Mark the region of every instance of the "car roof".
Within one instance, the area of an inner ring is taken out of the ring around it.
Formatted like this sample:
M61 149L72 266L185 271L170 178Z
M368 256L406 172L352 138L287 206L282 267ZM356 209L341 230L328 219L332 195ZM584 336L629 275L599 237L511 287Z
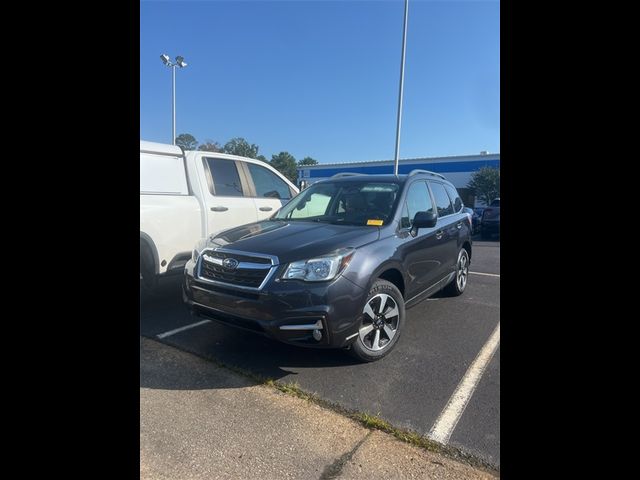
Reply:
M343 183L364 182L386 182L403 184L410 178L417 178L427 180L439 181L454 186L450 181L429 174L421 173L416 173L412 175L404 174L395 175L391 174L357 174L331 177L314 183L337 182Z

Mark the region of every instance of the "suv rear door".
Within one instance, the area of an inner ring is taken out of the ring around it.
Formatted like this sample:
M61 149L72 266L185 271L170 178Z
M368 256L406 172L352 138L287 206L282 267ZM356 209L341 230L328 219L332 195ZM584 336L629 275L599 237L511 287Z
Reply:
M445 188L445 184L438 181L430 180L428 182L438 214L438 220L436 226L436 237L439 241L436 248L438 252L437 256L441 261L441 268L439 272L439 279L454 271L457 261L459 232L463 226L464 215L455 212L454 207Z

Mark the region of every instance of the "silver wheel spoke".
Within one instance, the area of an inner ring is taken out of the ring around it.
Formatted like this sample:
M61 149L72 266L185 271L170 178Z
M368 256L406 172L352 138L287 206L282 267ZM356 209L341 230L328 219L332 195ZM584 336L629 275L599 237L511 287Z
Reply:
M371 307L369 303L367 303L364 309L364 313L368 315L372 320L376 318L376 316Z
M380 330L376 330L375 335L374 342L373 340L372 346L373 350L379 350L380 348L379 344L380 336Z
M371 332L374 328L372 324L371 324L361 328L359 331L360 337L363 338Z
M397 305L384 315L387 319L392 318L398 315L399 313L399 311Z
M394 337L396 332L393 330L387 325L385 325L384 328L384 330L390 340Z
M386 305L386 303L388 296L383 294L382 296L381 294L381 300L380 305L378 310L378 314L382 314L384 313L384 309Z

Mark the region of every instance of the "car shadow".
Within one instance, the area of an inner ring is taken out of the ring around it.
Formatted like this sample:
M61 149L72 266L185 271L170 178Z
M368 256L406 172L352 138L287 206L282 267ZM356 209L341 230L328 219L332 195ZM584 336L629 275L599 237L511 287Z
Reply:
M140 306L141 332L142 336L199 356L215 363L249 375L259 382L268 379L278 380L285 377L298 375L295 369L312 368L331 368L357 365L361 362L342 349L314 349L285 344L255 333L212 322L160 339L156 335L158 330L165 331L204 320L190 316L182 301L180 286L181 279L172 277L162 280L155 292L151 294L141 292ZM155 377L154 382L144 381L148 388L198 388L186 375L184 381L177 377ZM158 324L164 327L156 330L150 327ZM143 348L141 345L141 370ZM146 361L154 361L151 357Z

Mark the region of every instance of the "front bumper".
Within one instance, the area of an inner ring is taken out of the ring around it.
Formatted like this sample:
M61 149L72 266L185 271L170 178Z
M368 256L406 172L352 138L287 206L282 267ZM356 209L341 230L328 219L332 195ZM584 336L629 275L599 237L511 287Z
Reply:
M351 343L357 334L367 292L341 275L329 282L279 281L280 267L260 292L248 292L228 286L213 285L196 277L192 268L187 267L182 287L184 302L194 315L264 335L283 342L302 346L335 348L344 347Z

